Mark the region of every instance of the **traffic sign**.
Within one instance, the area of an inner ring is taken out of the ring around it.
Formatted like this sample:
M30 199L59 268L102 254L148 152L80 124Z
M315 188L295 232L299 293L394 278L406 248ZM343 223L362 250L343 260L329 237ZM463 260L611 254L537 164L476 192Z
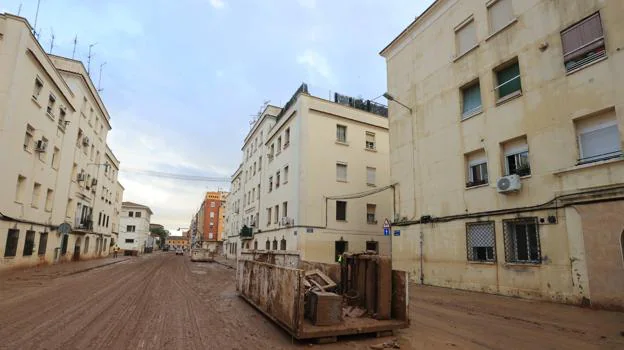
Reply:
M384 229L386 228L390 228L390 223L388 219L386 218L384 221L384 226L383 224Z
M389 236L390 234L390 229L388 228L384 228L384 236Z

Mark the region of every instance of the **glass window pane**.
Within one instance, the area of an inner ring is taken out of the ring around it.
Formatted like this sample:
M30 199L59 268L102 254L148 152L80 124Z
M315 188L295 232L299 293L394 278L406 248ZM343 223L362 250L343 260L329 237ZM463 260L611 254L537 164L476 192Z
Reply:
M499 85L498 92L499 90L499 98L502 98L517 91L521 91L521 80L519 76L520 72L518 63L516 63L508 67L497 72L497 85ZM505 84L501 86L501 84Z
M463 90L463 106L462 113L465 115L477 111L481 107L482 103L481 102L480 87L479 83L469 87Z

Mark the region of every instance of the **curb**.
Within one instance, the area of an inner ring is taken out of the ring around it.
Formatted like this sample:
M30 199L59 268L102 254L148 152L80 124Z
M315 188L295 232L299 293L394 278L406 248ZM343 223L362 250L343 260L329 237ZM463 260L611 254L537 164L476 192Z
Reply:
M123 259L104 264L75 271L69 273L64 275L65 276L69 276L85 272L89 271L103 267L119 263L125 261L130 260L130 258L125 258L127 259Z

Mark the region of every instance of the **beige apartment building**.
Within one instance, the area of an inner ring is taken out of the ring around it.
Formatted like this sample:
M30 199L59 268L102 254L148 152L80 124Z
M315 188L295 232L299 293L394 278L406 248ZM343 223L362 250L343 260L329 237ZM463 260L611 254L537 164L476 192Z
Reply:
M313 96L308 92L307 85L303 84L286 105L270 118L261 141L265 151L258 156L261 166L248 179L249 169L243 164L240 176L233 179L242 183L243 201L240 210L243 216L236 250L246 249L298 251L304 260L330 263L336 261L338 255L346 251L374 250L386 255L390 255L390 236L384 236L383 221L391 216L392 190L389 176L388 121L383 106L337 94L332 101ZM249 207L253 208L254 215L247 215ZM249 180L256 181L248 187ZM239 187L233 184L233 192ZM242 228L251 228L251 232Z
M109 190L117 183L118 162L110 150L107 158L106 136L110 129L109 116L93 84L81 62L46 54L32 34L32 29L25 19L7 14L0 14L0 148L4 150L0 155L3 170L0 188L0 269L104 256L108 254L112 233L110 222L114 212ZM93 221L97 214L99 221Z
M239 238L242 220L242 216L240 212L240 208L243 192L243 185L241 177L242 171L242 164L235 172L232 177L230 191L226 204L226 212L224 220L224 230L223 237L225 241L224 250L225 256L229 258L236 258L241 240Z
M390 116L390 157L392 182L397 183L393 229L401 229L401 235L393 239L393 266L409 271L414 280L426 284L532 298L605 307L624 308L624 158L621 153L624 130L624 2L618 0L572 0L568 1L528 0L437 0L381 52L387 63Z

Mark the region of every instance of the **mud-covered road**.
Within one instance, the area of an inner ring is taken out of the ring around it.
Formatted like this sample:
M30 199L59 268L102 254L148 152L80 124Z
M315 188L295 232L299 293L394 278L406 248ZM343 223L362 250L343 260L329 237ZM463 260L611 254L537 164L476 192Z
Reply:
M624 317L622 313L587 310L581 308L428 287L412 288L410 301L412 325L408 330L399 331L394 338L346 337L336 344L320 345L293 342L291 337L236 295L233 271L220 264L192 263L187 256L177 256L171 253L155 253L78 273L77 266L98 265L90 262L0 274L0 349L282 349L301 348L336 349L368 349L373 345L396 339L403 349L447 348L534 349L609 349L624 348Z

